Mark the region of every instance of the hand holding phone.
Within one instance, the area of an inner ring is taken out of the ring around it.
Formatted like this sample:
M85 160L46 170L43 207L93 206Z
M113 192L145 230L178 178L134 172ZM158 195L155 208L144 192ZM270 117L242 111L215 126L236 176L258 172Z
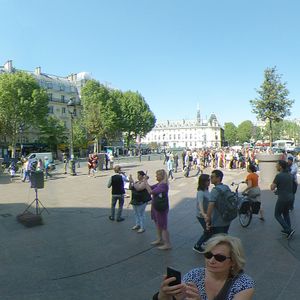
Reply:
M181 272L178 271L170 267L167 267L167 278L174 277L177 279L169 283L169 286L172 286L177 285L181 283Z

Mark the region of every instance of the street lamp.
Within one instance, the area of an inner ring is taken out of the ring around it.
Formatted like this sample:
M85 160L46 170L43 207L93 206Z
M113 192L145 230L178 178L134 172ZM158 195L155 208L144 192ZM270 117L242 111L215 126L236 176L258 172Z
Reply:
M70 134L70 175L74 176L75 174L76 176L75 163L74 157L73 138L73 121L75 114L75 103L73 98L70 98L69 102L67 104L68 111L71 117Z

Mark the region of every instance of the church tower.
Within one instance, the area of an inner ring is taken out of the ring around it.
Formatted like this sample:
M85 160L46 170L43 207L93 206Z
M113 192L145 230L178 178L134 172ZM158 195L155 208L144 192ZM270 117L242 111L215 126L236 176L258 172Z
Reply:
M200 110L200 106L201 105L197 104L197 124L200 124L201 122Z

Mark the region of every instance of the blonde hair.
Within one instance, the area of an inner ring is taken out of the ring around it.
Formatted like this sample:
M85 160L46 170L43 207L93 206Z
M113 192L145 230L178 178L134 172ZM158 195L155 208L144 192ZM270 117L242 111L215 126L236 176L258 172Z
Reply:
M166 171L164 169L160 169L156 171L156 174L160 174L162 177L162 178L161 182L164 183L168 184L168 177Z
M235 237L230 236L228 235L218 234L209 239L206 244L205 249L205 253L212 251L216 246L221 244L226 245L229 247L230 251L230 256L233 263L231 274L234 276L238 274L243 268L245 265L245 257L243 247L240 239Z

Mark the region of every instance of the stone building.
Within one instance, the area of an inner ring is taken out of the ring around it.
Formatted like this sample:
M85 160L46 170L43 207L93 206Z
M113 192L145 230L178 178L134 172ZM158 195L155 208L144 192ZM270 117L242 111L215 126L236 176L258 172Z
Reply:
M74 116L80 116L81 106L81 95L80 93L81 89L85 84L91 78L89 74L85 72L77 73L78 74L73 73L70 75L65 77L49 74L42 71L41 67L37 67L34 71L28 71L17 69L13 67L13 62L10 60L0 67L0 73L10 73L18 71L23 71L33 76L37 81L39 85L47 91L49 99L48 110L49 114L54 116L63 121L67 130L70 130L71 124L71 119L67 105L71 98L75 104ZM38 140L38 133L32 129L22 133L18 142L21 145L36 143ZM5 137L0 137L1 138L0 142L3 147Z
M158 121L153 129L140 141L144 144L156 143L158 147L169 148L200 148L219 147L223 146L224 136L224 131L217 119L216 115L212 114L207 120L202 119L200 113L200 109L198 109L196 119L190 120L174 120Z

